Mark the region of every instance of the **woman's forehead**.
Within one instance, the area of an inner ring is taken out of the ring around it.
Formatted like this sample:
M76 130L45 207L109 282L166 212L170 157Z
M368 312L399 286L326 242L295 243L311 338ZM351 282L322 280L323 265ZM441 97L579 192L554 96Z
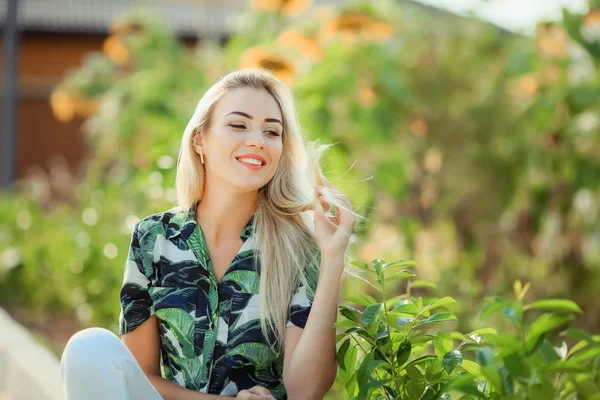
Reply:
M263 89L248 88L232 89L223 96L216 106L215 110L220 118L224 118L229 114L233 112L241 112L262 121L266 118L274 118L281 119L282 115L277 102L270 93Z

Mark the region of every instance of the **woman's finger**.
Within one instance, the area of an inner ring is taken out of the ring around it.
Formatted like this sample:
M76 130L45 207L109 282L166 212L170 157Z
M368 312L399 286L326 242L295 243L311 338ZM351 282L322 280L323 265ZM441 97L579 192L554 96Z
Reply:
M260 386L255 386L247 390L250 392L257 395L267 395L265 396L271 395L271 393L267 388Z
M254 386L252 388L240 391L237 398L244 400L274 400L275 398L268 389L260 386Z

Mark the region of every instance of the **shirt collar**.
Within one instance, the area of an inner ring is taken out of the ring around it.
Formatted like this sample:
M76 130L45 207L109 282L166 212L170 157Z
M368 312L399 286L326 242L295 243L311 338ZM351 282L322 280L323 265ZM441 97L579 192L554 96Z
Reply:
M176 213L174 217L169 222L166 228L166 238L171 239L179 235L181 235L182 240L187 240L193 232L198 224L195 217L196 215L196 210L200 200L196 200L192 206L185 212ZM253 234L253 228L254 214L252 216L240 233L240 237L244 242Z

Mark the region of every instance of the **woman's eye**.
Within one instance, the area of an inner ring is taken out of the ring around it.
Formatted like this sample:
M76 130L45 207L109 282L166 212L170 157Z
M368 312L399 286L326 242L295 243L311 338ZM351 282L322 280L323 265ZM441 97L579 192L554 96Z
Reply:
M232 124L228 125L230 126L237 129L245 129L245 126L243 125ZM269 130L267 131L270 136L280 136L278 132L273 130Z

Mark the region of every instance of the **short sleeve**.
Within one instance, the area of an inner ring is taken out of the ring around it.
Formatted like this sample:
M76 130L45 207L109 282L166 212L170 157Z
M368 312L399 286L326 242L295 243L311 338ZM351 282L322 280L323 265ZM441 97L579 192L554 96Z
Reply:
M144 271L144 267L142 258L143 254L140 242L139 221L133 231L130 243L127 259L125 265L124 276L120 294L119 335L128 333L132 331L148 319L152 314L152 302L148 290L150 282Z
M320 255L318 252L315 259L306 270L306 282L308 285L302 282L296 287L295 292L291 299L286 327L296 326L304 329L313 303L318 281L320 262Z

